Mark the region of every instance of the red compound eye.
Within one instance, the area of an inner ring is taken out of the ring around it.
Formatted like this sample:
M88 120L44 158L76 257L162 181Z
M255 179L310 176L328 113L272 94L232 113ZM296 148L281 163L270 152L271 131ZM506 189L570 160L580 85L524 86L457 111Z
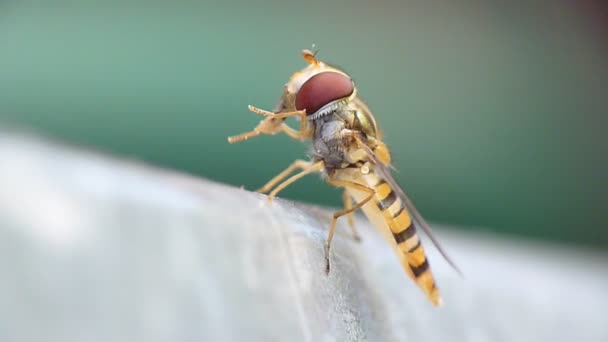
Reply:
M328 71L317 74L306 81L301 87L296 96L295 102L297 110L301 110L306 109L307 115L311 115L330 102L350 96L354 92L354 87L350 78L342 74L335 72Z

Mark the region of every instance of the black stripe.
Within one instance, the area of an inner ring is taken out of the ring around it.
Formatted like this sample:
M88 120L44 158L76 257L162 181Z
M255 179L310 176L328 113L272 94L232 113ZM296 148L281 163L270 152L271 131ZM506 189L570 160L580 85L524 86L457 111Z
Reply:
M380 200L378 204L378 207L382 210L384 210L388 208L395 202L397 198L395 193L391 189L390 193L383 199Z
M393 233L393 235L397 243L398 244L407 240L414 236L416 233L415 228L413 225L413 221L406 229L398 233Z
M417 242L417 243L409 249L408 249L407 253L412 253L421 246L421 242L419 238Z
M420 277L423 273L429 269L429 265L427 259L425 259L423 263L421 265L417 266L409 265L413 273L416 278Z
M405 209L402 205L398 212L394 215L393 214L393 218L397 218Z

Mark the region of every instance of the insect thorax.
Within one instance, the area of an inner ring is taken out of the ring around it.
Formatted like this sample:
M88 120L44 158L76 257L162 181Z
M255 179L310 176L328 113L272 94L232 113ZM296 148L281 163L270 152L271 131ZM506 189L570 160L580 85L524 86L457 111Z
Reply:
M366 161L363 154L358 149L351 135L345 134L345 132L354 131L360 132L370 137L376 137L376 131L375 123L368 121L369 114L362 111L355 106L346 106L329 114L316 119L312 121L314 130L313 141L313 156L317 159L323 160L327 169L339 169L351 166Z

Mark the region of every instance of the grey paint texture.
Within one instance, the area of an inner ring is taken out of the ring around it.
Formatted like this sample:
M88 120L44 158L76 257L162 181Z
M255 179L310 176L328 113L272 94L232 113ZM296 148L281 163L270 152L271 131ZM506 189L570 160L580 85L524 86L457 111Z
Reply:
M363 239L361 243L354 242L344 221L339 225L332 256L332 274L325 276L322 248L331 211L279 199L269 204L265 196L171 171L156 169L135 161L120 160L26 136L4 133L0 137L0 280L0 340L9 341L473 341L607 341L608 335L604 312L608 303L606 255L482 236L451 233L437 228L437 234L465 272L464 279L454 273L429 245L431 263L446 304L441 308L433 308L400 268L391 250L362 216L356 220Z

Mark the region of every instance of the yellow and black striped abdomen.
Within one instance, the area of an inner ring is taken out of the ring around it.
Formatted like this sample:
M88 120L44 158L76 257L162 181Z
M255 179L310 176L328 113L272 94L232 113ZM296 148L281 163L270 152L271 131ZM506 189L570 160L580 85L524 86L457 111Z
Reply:
M375 194L375 203L388 225L400 252L405 256L403 265L409 275L423 290L432 302L438 306L441 302L439 292L435 284L434 278L431 272L430 267L413 221L400 199L386 181L381 180L374 186Z

